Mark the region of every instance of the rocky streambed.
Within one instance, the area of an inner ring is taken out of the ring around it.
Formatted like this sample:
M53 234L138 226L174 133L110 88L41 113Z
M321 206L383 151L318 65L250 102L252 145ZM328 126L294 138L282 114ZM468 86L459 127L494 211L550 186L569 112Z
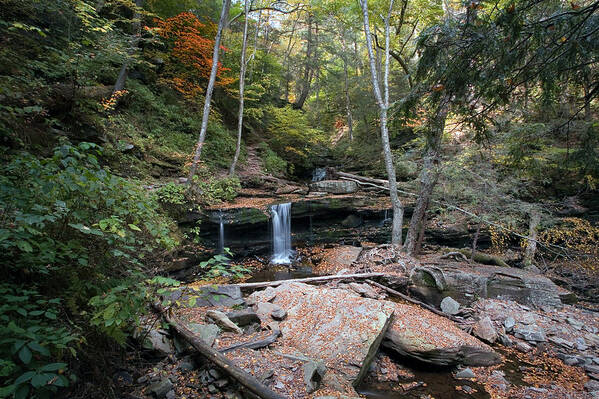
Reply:
M408 397L415 398L587 398L599 396L599 314L562 303L571 296L543 276L518 269L493 267L430 257L418 261L398 254L389 245L369 248L337 247L321 255L311 271L315 274L336 274L385 272L376 282L340 278L314 285L297 282L279 282L276 286L242 291L239 286L195 286L175 290L167 298L178 319L200 339L231 362L283 397L296 398ZM227 372L208 362L171 330L158 329L149 320L144 333L147 347L164 356L160 366L139 377L137 395L149 397L198 397L235 398L249 395ZM421 299L431 310L392 295L383 287L390 287Z

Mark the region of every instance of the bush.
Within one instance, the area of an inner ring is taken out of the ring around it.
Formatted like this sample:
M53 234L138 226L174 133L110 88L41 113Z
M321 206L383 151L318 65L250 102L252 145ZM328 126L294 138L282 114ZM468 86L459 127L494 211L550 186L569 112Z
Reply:
M199 175L194 176L194 191L197 201L209 205L214 205L224 201L230 201L237 197L238 193L241 189L241 184L239 179L235 176L218 179L211 176L207 176L208 171L204 171Z
M287 172L288 167L288 163L277 155L266 143L260 143L257 148L258 152L263 164L265 171L275 176L284 176ZM293 173L293 169L289 172Z
M81 339L71 330L80 330L82 335L91 335L94 331L106 334L122 343L127 332L136 322L138 313L144 310L143 299L147 292L143 283L147 276L142 260L158 248L173 248L176 242L171 235L172 221L159 213L158 203L136 184L112 174L100 165L97 158L101 149L94 144L82 143L76 146L65 142L54 150L54 156L41 160L25 152L8 160L0 176L0 269L7 282L0 287L0 319L10 327L2 330L0 342L1 373L8 386L1 391L5 395L16 392L18 397L25 397L31 388L31 397L48 397L52 391L67 384L68 380L60 376L68 375L66 364L56 362L74 354ZM115 298L114 303L108 302L94 298Z

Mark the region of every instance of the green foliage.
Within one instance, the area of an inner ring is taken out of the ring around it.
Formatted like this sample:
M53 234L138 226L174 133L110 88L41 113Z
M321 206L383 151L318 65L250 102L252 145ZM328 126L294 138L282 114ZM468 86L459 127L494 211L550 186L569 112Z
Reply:
M250 269L242 265L232 263L230 258L226 256L233 256L233 255L229 248L224 248L225 256L220 254L214 256L208 260L200 263L200 268L204 270L204 278L209 280L220 277L233 278L240 278L249 273Z
M241 184L239 178L235 176L231 176L219 179L211 176L202 178L201 176L196 175L194 178L194 191L198 193L198 199L202 202L211 205L217 204L224 201L230 201L237 197L238 193L241 189Z
M89 324L121 342L135 317L143 308L144 295L135 287L143 283L144 277L142 260L156 248L173 248L177 242L171 236L172 222L157 212L158 204L135 183L113 175L98 163L99 147L88 142L75 146L65 142L55 149L52 157L41 160L25 152L8 160L0 176L0 271L8 278L0 293L4 306L0 311L2 319L11 321L10 328L2 332L10 335L10 339L26 342L16 352L5 345L6 340L0 340L0 356L7 379L16 385L27 382L35 389L35 396L46 397L45 391L66 385L68 381L52 375L55 360L75 353L64 350L77 337L71 329L80 329L89 335ZM26 291L18 287L24 280L31 289ZM31 364L31 349L38 352ZM92 314L88 313L90 297L95 297L91 303ZM15 362L15 352L22 363ZM30 373L23 377L18 377L24 372Z
M301 169L307 170L312 168L314 160L325 151L325 136L323 132L310 126L304 113L300 110L293 109L289 106L278 108L271 106L267 109L268 121L267 131L269 135L268 145L275 151L279 157Z
M291 167L290 173L293 173L292 165L290 165L284 160L275 153L267 144L263 142L257 146L258 153L262 161L263 165L265 171L275 176L284 176L287 172L289 167Z
M26 398L31 392L31 397L51 397L60 387L67 387L76 377L68 373L66 360L70 355L74 355L77 344L81 339L78 334L68 329L58 321L61 301L59 298L47 299L36 291L3 283L0 287L0 321L4 326L0 331L0 376L7 384L0 388L0 397L4 398L12 395L16 398Z

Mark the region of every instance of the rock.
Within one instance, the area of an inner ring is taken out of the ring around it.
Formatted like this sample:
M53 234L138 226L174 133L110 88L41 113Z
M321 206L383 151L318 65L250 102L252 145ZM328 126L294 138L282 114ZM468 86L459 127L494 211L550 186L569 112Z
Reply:
M215 340L219 334L221 330L217 325L213 324L209 324L189 323L188 328L202 339L207 345L212 346Z
M321 181L310 184L310 191L323 192L334 194L346 194L355 193L358 189L358 184L352 181L340 180L323 180Z
M258 302L269 302L273 300L276 296L276 292L275 288L271 287L267 287L267 288L261 291L256 291L250 295L246 299L246 303L249 305L254 305ZM256 299L259 297L259 300Z
M230 312L226 314L231 321L239 326L245 326L254 323L259 323L260 319L255 311L249 308L241 310Z
M581 330L584 324L581 322L573 318L569 317L566 320L571 326L578 330Z
M218 390L213 384L209 384L211 385L208 385L208 390L211 394L215 394L219 391Z
M587 333L584 337L591 345L599 347L599 337L597 334L591 333Z
M514 328L514 335L518 338L520 338L530 342L546 342L546 337L543 329L535 324L529 325L517 324Z
M223 379L216 380L214 383L219 389L221 389L228 385L229 381L228 380L223 378Z
M165 378L155 383L154 383L148 387L147 392L153 394L155 398L160 399L165 398L167 393L173 389L173 385L168 378Z
M180 360L177 366L177 369L183 372L188 372L194 370L196 367L194 361L189 357L187 357L181 360Z
M349 214L341 223L344 227L351 228L355 228L361 226L363 222L361 218L358 216L353 214Z
M371 286L369 284L363 283L362 284L353 282L354 283L349 283L349 285L350 289L362 296L366 297L367 298L378 299L381 297L380 296L376 290Z
M510 316L509 316L504 320L503 324L506 332L508 332L508 333L512 331L514 326L515 326L515 321L514 317Z
M242 305L245 303L242 297L240 288L236 286L210 286L204 286L198 289L180 288L172 291L166 299L172 302L178 301L182 306L191 307L232 307Z
M268 324L274 319L278 320L282 320L286 317L286 313L284 309L277 305L272 303L266 302L260 302L255 305L255 310L258 317L263 324Z
M580 337L577 337L575 340L575 344L577 349L580 351L585 351L589 348L588 347L584 339Z
M497 333L489 316L485 316L476 323L473 328L473 334L481 339L486 342L491 344L495 342L498 337Z
M120 370L113 375L113 382L117 385L122 387L129 386L133 384L133 378L130 373L125 370Z
M311 361L303 364L303 377L307 392L311 393L317 390L325 374L326 370L326 366L321 362L315 362Z
M446 296L441 302L440 307L443 312L450 315L454 315L458 313L460 307L459 303L449 296Z
M496 364L500 362L500 357L491 348L460 329L451 321L415 305L386 302L393 305L395 310L393 322L387 333L383 342L383 346L401 355L416 359L426 363L442 366L461 364L472 366L487 366Z
M563 290L558 287L549 279L541 275L529 273L520 269L485 265L467 265L460 263L449 263L443 265L415 267L410 275L411 290L430 304L438 307L442 299L449 295L463 306L471 304L475 298L497 298L516 301L522 304L542 307L561 308L562 304L559 295Z
M568 356L563 359L564 363L569 366L573 366L578 364L578 358L572 356Z
M510 339L508 335L501 333L499 333L498 336L498 341L503 345L507 347L511 347L513 345L513 341Z
M468 379L475 378L475 374L474 373L470 368L466 368L461 370L455 374L455 378L458 379Z
M163 356L167 356L175 353L175 349L173 344L171 340L164 334L157 330L153 329L146 333L142 332L141 334L142 338L144 333L146 334L144 340L143 345L146 349L150 349L158 353Z
M585 365L584 368L587 373L595 374L599 374L599 366L593 365Z
M210 310L206 312L206 316L210 318L220 327L224 330L229 331L235 332L239 334L243 334L243 331L234 323L227 317L227 315L222 312L215 310Z
M526 343L519 341L516 344L516 349L517 349L521 352L526 353L530 352L532 349L532 347Z
M330 387L347 383L357 385L365 375L389 326L394 309L391 303L363 298L351 291L339 289L325 288L298 283L285 283L275 288L276 294L272 303L287 311L287 318L279 323L282 335L277 341L280 345L293 348L309 358L323 363L328 369L322 384ZM262 298L261 291L253 293L258 303ZM265 298L270 295L265 292Z
M599 381L591 380L589 380L584 386L585 389L590 392L599 391Z
M177 398L176 393L174 390L171 390L165 395L166 399L175 399Z

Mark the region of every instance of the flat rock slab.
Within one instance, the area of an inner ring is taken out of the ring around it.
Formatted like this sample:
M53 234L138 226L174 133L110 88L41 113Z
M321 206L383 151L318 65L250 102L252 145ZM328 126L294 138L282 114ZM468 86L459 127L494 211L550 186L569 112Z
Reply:
M240 288L236 286L215 286L209 285L197 288L181 288L172 291L166 299L171 302L183 307L224 307L228 308L245 304L242 296Z
M277 342L282 346L295 349L307 358L322 361L329 369L336 370L336 374L326 372L324 384L333 387L342 386L349 381L355 386L359 383L366 373L390 324L394 309L393 303L364 298L351 291L339 289L321 288L299 283L286 283L275 288L275 295L272 299L272 291L252 293L249 301L260 302L270 299L287 312L287 318L279 324L283 336ZM344 381L333 381L329 377L339 377Z
M343 245L325 250L321 262L314 269L314 273L329 274L335 274L344 269L351 269L351 265L357 260L362 252L363 248L349 245Z
M489 366L500 362L500 356L487 345L458 328L452 321L412 304L386 302L394 307L394 320L383 341L383 346L405 356L419 360L426 363L443 366L462 364L472 366Z
M352 181L340 180L323 180L321 181L310 184L310 191L323 192L334 194L346 194L355 193L358 189L358 184Z

